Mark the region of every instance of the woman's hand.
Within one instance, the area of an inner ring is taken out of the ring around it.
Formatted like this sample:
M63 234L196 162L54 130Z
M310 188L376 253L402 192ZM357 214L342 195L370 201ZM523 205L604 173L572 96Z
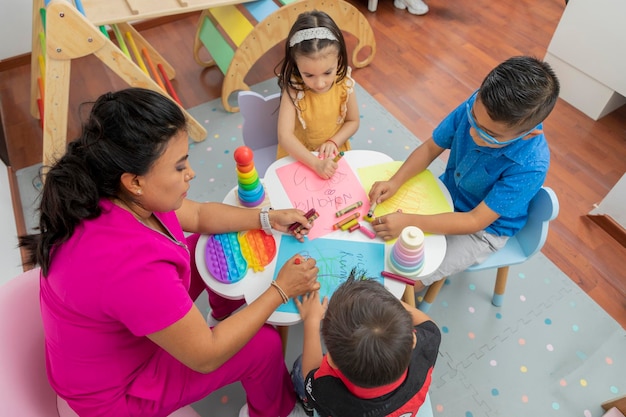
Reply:
M308 231L313 225L305 216L303 211L298 209L280 209L278 210L270 210L269 215L270 219L270 223L273 229L283 232L292 233L298 240L302 241L304 236L308 233ZM295 223L302 225L298 232L289 230L290 226Z
M321 301L319 291L315 291L310 293L302 295L300 300L300 297L293 298L302 319L304 322L311 321L320 322L323 318L328 305L328 297L325 296Z
M319 290L321 286L317 279L319 271L314 258L304 259L301 255L297 254L286 262L281 268L277 275L276 282L283 290L289 298L292 298Z

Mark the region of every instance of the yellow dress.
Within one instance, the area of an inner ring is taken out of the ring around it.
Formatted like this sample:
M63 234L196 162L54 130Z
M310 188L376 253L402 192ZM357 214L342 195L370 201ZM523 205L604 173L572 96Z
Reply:
M347 112L347 102L354 89L355 82L351 77L351 68L348 67L346 75L343 80L334 84L329 91L322 93L315 93L309 90L298 91L294 104L296 108L297 115L294 128L294 134L307 149L315 151L327 140L333 136L343 125ZM277 159L288 155L279 144L277 151ZM339 151L346 151L351 149L349 140L339 147Z

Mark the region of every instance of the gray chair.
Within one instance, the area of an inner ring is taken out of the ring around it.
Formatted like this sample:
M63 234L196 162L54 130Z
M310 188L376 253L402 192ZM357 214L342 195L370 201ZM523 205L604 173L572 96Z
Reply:
M258 93L251 91L240 91L238 94L238 101L240 112L243 118L242 133L244 144L253 150L255 167L260 177L263 178L267 169L276 159L278 140L277 133L278 113L280 102L280 93L272 94L266 97Z

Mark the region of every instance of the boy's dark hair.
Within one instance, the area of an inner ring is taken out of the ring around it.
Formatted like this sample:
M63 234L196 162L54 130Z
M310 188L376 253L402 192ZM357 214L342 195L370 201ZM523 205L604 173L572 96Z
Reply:
M328 352L336 366L351 382L360 387L369 388L386 385L398 380L408 368L413 348L413 325L411 316L398 299L377 281L370 279L355 279L354 269L347 280L338 287L330 300L322 325L321 333Z
M295 61L296 56L310 56L332 45L337 46L338 54L337 81L343 80L347 74L348 62L346 43L341 30L330 16L325 12L316 10L312 10L300 14L291 28L286 41L284 59L275 67L275 72L278 78L278 84L281 91L288 86L300 91L305 87L301 75ZM296 32L301 30L322 27L329 29L337 40L321 39L313 39L302 41L291 47L289 42ZM291 79L293 74L296 79Z
M29 253L25 264L40 265L45 277L50 266L53 248L68 240L82 220L97 218L100 214L99 199L115 197L120 190L120 178L125 172L144 176L164 151L171 138L179 132L187 129L187 123L184 113L172 100L157 92L141 88L130 88L119 91L103 94L93 104L87 121L83 124L80 136L68 144L65 154L47 171L39 208L39 232L19 237L19 245Z
M511 127L519 127L520 133L531 129L546 119L554 107L559 95L560 85L557 77L549 64L533 57L525 56L517 56L504 61L491 71L482 82L478 95L490 118L497 122L502 122Z

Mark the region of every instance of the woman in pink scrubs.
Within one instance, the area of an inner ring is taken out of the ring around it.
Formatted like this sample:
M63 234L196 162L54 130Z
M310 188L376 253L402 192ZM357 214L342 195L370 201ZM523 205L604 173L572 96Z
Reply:
M193 302L205 288L192 260L199 233L220 233L261 228L261 215L274 229L286 232L293 222L309 225L301 210L273 210L268 213L216 203L196 203L185 198L194 173L188 162L188 137L184 113L170 99L150 90L132 88L101 96L95 103L79 137L68 145L66 153L47 172L40 202L39 233L21 237L20 242L31 256L27 263L41 265L41 309L45 332L48 378L53 388L81 416L166 416L228 384L240 381L246 391L249 416L283 417L297 412L293 388L283 359L280 339L275 329L264 323L273 311L288 298L318 290L316 261L288 262L281 269L275 282L256 301L230 316L241 303L225 300L212 293L210 299L213 309L226 318L211 329ZM187 240L183 232L197 233Z

